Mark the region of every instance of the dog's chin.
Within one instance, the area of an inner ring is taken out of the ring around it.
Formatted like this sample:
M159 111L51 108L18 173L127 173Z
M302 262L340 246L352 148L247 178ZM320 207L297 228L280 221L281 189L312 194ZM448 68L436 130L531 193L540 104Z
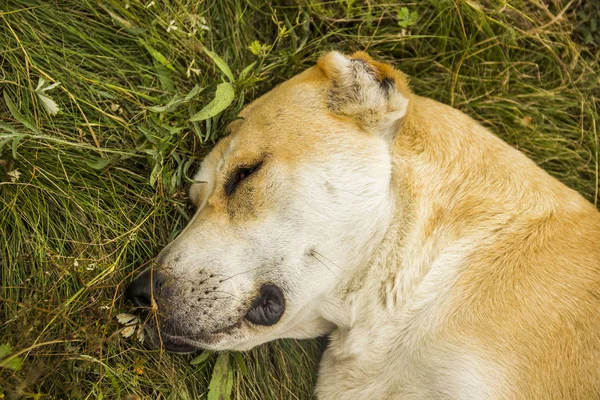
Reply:
M159 331L154 327L146 325L144 333L146 339L145 344L151 348L156 349L160 349L175 353L193 353L202 349L202 347L195 340L181 336L172 335L164 331Z
M190 343L185 338L174 336L169 336L165 334L162 338L161 344L164 349L170 352L177 353L193 353L201 349Z
M237 345L241 338L240 331L240 324L238 323L231 326L209 334L204 334L196 336L187 336L175 335L164 330L159 330L152 326L146 325L145 334L148 340L147 342L151 347L162 349L175 353L193 353L202 350L237 350Z

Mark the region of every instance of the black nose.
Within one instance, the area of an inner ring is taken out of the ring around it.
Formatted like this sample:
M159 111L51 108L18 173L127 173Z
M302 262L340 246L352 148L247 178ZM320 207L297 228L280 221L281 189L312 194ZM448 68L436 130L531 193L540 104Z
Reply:
M159 272L150 268L137 276L131 283L126 290L125 295L126 299L138 307L149 308L152 304L152 297L156 298L160 293L161 287L164 281L164 279Z
M245 316L247 320L257 325L261 325L268 326L273 325L279 321L285 310L285 303L284 296L280 288L273 285L264 285L261 289L258 297L253 302L250 309Z

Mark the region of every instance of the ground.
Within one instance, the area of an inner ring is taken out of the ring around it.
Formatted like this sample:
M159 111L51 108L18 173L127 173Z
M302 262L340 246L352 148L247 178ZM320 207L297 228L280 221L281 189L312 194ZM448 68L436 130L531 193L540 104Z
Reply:
M89 0L53 1L11 0L0 4L0 398L119 398L184 399L229 397L240 399L306 399L312 396L318 351L315 341L282 341L242 354L180 356L143 348L134 335L124 339L116 314L129 311L121 295L130 278L179 233L193 213L185 193L195 167L244 104L312 64L328 49L350 52L362 49L408 73L415 92L452 105L477 119L552 174L596 204L600 200L598 131L600 6L583 0L524 1L440 0L413 2L338 0L325 2L307 1ZM219 84L219 101L211 103Z

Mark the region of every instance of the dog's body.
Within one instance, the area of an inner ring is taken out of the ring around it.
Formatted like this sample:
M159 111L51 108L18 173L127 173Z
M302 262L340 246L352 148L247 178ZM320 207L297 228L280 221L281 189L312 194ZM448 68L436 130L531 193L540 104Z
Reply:
M328 309L328 319L337 325L331 336L331 345L322 360L318 391L322 399L600 399L600 214L583 198L544 172L526 157L503 142L461 112L431 100L412 96L392 153L395 197L405 211L397 214L371 260L339 296L338 305Z
M200 209L191 224L160 256L160 275L171 276L172 288L160 289L167 316L160 332L166 347L181 345L217 349L245 349L281 337L307 338L330 333L331 343L323 355L316 392L319 399L600 399L600 213L589 203L463 113L410 92L403 74L360 53L350 58L331 52L315 66L250 104L231 127L232 134L220 142L204 162L197 178L208 183L193 185L190 196Z

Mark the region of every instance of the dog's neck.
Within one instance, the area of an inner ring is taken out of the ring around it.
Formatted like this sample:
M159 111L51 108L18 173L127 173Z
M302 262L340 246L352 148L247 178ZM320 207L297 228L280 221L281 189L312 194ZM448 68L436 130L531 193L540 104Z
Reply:
M413 232L419 230L415 217L417 203L412 196L414 192L410 185L411 181L409 163L403 154L397 154L395 145L392 149L393 155L391 194L393 204L391 218L384 234L369 259L341 282L336 292L329 299L330 305L325 312L324 317L341 329L351 329L360 318L362 312L376 311L381 315L381 310L402 307L413 288L407 287L406 282L412 282L412 286L428 272L426 266L416 267L408 264L407 257L415 245ZM408 274L416 275L409 278Z
M553 208L560 190L553 188L559 181L548 181L542 188L535 182L548 179L541 170L531 168L531 161L503 143L475 122L454 110L424 98L416 98L392 147L392 188L394 200L394 213L383 239L367 262L332 296L331 307L324 312L324 317L342 330L350 331L365 321L373 321L362 316L369 312L382 317L382 324L394 323L393 319L402 318L408 314L427 314L428 307L437 302L451 289L455 279L459 279L461 269L469 251L473 251L473 241L480 243L491 241L520 217L513 212L526 204L531 211L529 215L542 217ZM452 125L472 125L468 130L452 129ZM432 114L439 115L436 126L424 121L436 119ZM527 185L532 189L528 191L519 190L518 185ZM452 119L468 119L461 124L453 124Z
M480 158L477 154L479 149L471 145L472 139L457 132L446 134L444 126L428 131L421 129L420 119L428 117L419 116L411 119L410 110L407 119L391 147L392 157L392 180L391 184L394 206L393 215L381 242L375 249L369 261L355 271L332 297L331 306L323 316L342 330L351 330L366 319L361 317L365 313L371 312L392 318L402 315L404 309L412 307L422 296L422 283L435 286L436 274L445 274L449 268L455 268L462 254L461 245L471 237L474 230L478 230L478 213L485 213L486 200L483 196L478 210L465 209L459 199L470 196L469 176L453 169L453 159L459 157L471 160L475 171ZM441 159L432 154L443 146L448 156ZM506 221L485 221L490 230ZM496 139L491 140L486 136L482 142L489 141L489 146L495 146Z

